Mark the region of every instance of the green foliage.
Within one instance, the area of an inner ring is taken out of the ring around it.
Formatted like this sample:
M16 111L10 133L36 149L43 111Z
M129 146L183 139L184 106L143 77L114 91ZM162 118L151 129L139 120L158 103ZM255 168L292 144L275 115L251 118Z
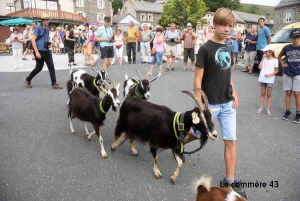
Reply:
M235 10L240 11L254 14L266 16L266 14L269 14L270 16L270 18L274 19L274 7L270 6L255 5L251 4L241 4L241 6L237 9Z
M188 23L190 23L195 27L197 23L197 21L204 17L208 9L207 8L203 0L168 0L164 7L163 11L158 22L161 26L166 26L171 23L175 23L183 27Z
M114 15L118 13L118 8L122 9L123 5L123 1L121 0L114 0L114 2L112 2L113 14Z
M202 0L205 2L209 9L209 11L214 12L221 7L225 7L231 9L231 10L235 10L240 7L240 0Z

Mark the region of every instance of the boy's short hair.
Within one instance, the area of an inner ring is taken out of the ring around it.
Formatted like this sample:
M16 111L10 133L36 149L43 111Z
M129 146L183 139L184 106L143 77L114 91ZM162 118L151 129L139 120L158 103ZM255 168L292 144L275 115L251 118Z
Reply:
M213 20L213 24L216 25L227 25L233 23L231 24L235 24L236 23L236 19L234 15L230 9L226 8L219 8L215 13Z
M262 17L258 19L258 22L261 20L265 21L265 18Z

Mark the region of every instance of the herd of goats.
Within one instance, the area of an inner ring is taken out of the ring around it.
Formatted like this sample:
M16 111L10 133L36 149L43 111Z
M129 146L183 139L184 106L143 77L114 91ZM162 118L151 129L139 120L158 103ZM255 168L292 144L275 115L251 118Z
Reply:
M191 129L197 130L202 133L200 140L200 150L206 143L208 138L215 140L217 135L212 122L212 115L206 95L201 89L194 89L194 91L199 91L202 96L202 100L198 99L191 91L181 91L190 96L195 101L196 105L193 109L182 113L173 111L169 108L165 106L152 103L147 101L150 97L150 89L151 83L157 79L157 77L149 80L148 75L145 79L140 72L136 70L140 78L132 77L128 78L126 73L123 88L123 94L125 99L122 105L119 99L120 91L119 93L120 84L116 84L113 79L112 85L107 82L107 74L110 69L106 70L101 70L99 65L97 69L91 68L97 73L96 77L90 75L84 70L75 70L71 72L70 79L67 83L67 89L69 97L68 106L68 115L70 123L70 129L73 134L76 132L73 127L72 119L77 118L83 122L85 134L89 140L95 134L99 137L99 141L101 149L101 154L103 158L107 157L103 144L103 139L99 130L106 118L106 114L112 106L113 111L118 110L118 114L117 123L114 134L114 140L110 150L114 150L128 139L130 144L130 150L133 155L138 156L138 153L134 146L133 141L136 140L141 142L148 143L153 157L154 165L153 171L156 178L161 178L162 175L157 165L157 149L172 149L173 153L178 165L171 177L172 184L175 184L177 178L183 163L180 155L183 151L183 144L188 141L188 134ZM198 192L197 200L212 200L211 193L215 196L216 192L223 192L227 188L214 187L210 188L210 177L202 177L197 184L196 188ZM94 130L90 134L86 126L86 122L92 123ZM226 193L234 192L229 186ZM235 195L240 198L239 194Z

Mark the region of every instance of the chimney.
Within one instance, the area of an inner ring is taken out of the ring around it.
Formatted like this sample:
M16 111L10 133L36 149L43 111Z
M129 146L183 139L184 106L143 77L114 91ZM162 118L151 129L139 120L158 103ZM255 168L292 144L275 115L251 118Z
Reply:
M266 20L270 21L270 14L267 13L266 16Z
M120 8L118 8L117 16L118 15L120 15Z

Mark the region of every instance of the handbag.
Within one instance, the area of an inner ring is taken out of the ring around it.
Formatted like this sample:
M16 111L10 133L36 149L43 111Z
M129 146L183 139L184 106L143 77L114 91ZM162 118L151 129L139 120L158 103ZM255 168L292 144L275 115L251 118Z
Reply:
M151 56L155 55L156 53L156 49L154 45L151 51Z
M122 44L118 45L116 45L116 48L119 49L122 47Z

